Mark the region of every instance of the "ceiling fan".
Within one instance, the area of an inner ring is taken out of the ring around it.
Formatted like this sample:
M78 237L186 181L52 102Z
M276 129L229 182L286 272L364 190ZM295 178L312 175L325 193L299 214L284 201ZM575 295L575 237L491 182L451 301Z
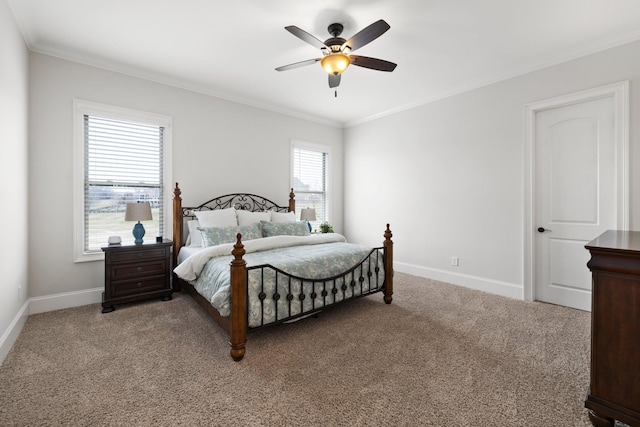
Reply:
M350 54L355 50L364 46L377 38L387 31L390 27L385 21L381 19L366 27L347 40L339 37L343 30L343 24L335 23L329 25L328 30L332 37L323 42L312 35L295 26L288 26L284 28L298 38L321 50L323 57L311 59L294 63L276 68L277 71L284 71L320 62L321 66L329 73L328 82L330 88L336 88L340 85L341 75L350 64L375 70L390 72L394 70L397 64L380 59Z

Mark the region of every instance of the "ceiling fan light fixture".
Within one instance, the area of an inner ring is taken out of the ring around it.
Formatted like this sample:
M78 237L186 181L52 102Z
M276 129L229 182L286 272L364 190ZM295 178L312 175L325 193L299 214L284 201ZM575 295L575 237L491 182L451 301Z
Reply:
M342 74L346 70L350 64L350 60L348 56L342 53L332 53L326 56L321 59L321 65L329 74L336 75Z

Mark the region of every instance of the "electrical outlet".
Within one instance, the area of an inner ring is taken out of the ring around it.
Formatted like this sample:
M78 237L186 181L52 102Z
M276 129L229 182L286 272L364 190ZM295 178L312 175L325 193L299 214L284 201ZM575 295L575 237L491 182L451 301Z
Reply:
M459 266L459 258L454 256L454 257L451 258L451 265L454 266Z

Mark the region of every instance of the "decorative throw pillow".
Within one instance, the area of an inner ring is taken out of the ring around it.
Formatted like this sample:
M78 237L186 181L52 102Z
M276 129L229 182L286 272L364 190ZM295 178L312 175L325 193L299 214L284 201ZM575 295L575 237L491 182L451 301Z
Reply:
M295 222L296 220L295 214L292 212L281 212L271 211L270 221L273 223L284 223Z
M202 237L203 246L208 247L228 243L232 243L236 242L236 237L239 232L243 241L260 238L262 237L261 226L259 223L245 226L213 227L197 227Z
M238 224L235 208L229 208L227 209L196 211L195 214L201 227L218 227L237 226Z
M301 221L281 223L272 223L274 222L261 221L262 233L263 237L268 237L281 235L302 236L310 235L308 221Z
M245 225L250 225L256 223L260 223L261 220L270 221L271 216L271 212L256 212L241 210L236 210L237 217L238 221L238 225L242 226Z

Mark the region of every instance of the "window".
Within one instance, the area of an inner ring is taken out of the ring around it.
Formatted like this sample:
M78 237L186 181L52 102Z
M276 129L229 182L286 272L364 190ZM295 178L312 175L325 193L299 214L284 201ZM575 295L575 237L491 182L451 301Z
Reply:
M298 141L292 141L292 186L296 195L296 209L298 217L302 208L314 208L316 212L316 221L311 222L312 228L317 229L322 222L330 220L329 186L330 166L330 147Z
M168 162L170 150L171 118L132 110L74 100L74 107L76 164L75 183L76 187L75 208L75 261L90 261L104 258L100 246L107 242L109 236L119 235L124 242L133 240L132 231L134 223L124 221L126 204L139 201L150 202L153 220L144 223L146 241L164 235L165 223L170 222L169 197L165 190L171 188Z

